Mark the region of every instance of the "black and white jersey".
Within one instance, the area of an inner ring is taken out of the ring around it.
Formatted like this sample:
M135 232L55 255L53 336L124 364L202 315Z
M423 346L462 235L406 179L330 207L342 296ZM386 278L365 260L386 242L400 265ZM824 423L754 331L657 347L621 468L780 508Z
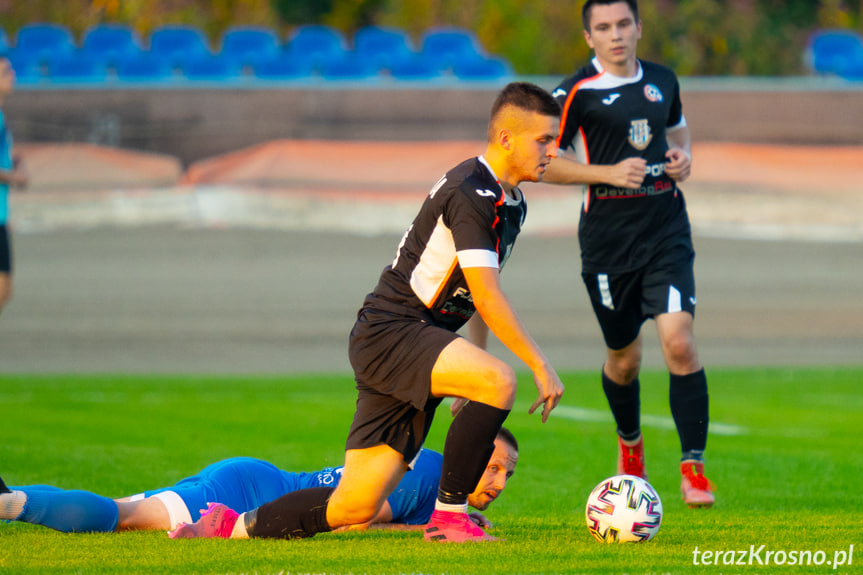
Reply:
M389 312L420 318L452 331L457 330L476 312L462 269L470 267L503 268L526 216L526 204L519 188L513 190L514 199L505 194L497 178L482 156L465 161L451 170L433 187L412 224L400 242L395 259L383 272L376 288L366 299L365 306Z
M665 132L687 126L683 114L677 78L669 68L639 60L639 70L636 76L627 79L613 76L594 58L591 63L560 84L553 93L562 106L560 149L573 154L582 163L610 165L631 157L642 157L647 161L646 176L639 189L619 188L605 184L591 185L585 189L579 232L584 272L617 272L638 269L649 260L654 250L668 243L680 241L681 234L688 238L690 231L683 198L674 181L665 174L665 153L669 150Z

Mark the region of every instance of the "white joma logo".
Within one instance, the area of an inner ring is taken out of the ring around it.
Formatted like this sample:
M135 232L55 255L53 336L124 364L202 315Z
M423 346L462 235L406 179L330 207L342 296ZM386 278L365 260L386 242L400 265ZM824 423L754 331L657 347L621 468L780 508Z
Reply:
M615 93L611 94L602 100L603 104L608 105L610 105L614 103L614 102L622 95L618 93Z
M496 196L495 192L486 189L484 190L477 189L476 192L479 195L483 197L494 197Z

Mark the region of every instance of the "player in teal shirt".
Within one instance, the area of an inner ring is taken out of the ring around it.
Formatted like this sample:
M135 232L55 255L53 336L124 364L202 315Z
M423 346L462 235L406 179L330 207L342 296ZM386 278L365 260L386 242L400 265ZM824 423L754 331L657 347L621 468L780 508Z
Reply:
M23 169L14 162L12 151L12 135L6 123L2 108L0 111L0 313L11 297L12 291L12 256L8 225L8 195L10 186L16 186L23 187L27 185L27 176ZM0 107L1 109L5 99L13 91L15 82L15 74L8 59L0 55Z

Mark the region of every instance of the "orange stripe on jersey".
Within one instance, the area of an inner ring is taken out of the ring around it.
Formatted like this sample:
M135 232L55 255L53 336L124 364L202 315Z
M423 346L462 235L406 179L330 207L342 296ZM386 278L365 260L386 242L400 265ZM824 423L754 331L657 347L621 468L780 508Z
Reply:
M500 220L498 213L498 209L505 204L506 197L506 193L498 180L497 182L501 189L501 196L499 201L495 202L495 218L492 225L492 229L495 229L498 224ZM498 235L497 240L495 247L495 252L500 260L500 238Z
M593 81L602 76L605 72L605 69L595 75L584 79L575 84L566 98L562 111L559 134L557 141L558 148L560 148L560 141L565 129L568 114L572 101L580 87L587 82Z
M449 281L453 274L458 264L458 259L456 256L452 261L449 270L445 274L436 291L434 295L431 299L426 305L427 308L430 309L434 306L440 296L442 291Z

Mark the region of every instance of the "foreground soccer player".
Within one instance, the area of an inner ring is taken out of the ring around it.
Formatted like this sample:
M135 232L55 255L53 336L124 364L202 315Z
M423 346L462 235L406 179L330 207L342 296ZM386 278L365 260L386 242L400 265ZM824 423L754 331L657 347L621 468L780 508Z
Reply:
M356 412L347 439L343 479L337 488L317 488L297 491L242 515L219 505L198 523L175 531L173 537L209 537L213 536L299 538L371 521L421 449L437 407L446 396L469 400L456 414L446 438L438 498L425 534L427 540L453 542L493 540L467 517L467 503L494 449L493 441L514 403L517 379L512 368L483 349L489 330L533 371L538 396L529 413L543 405L543 423L560 400L564 388L547 358L530 336L500 288L499 271L507 260L523 222L527 206L518 183L539 180L557 151L559 104L545 91L531 83L510 83L499 93L491 109L486 152L453 168L435 185L399 245L393 263L385 268L373 293L366 298L350 337L349 354L357 382L358 396ZM470 320L471 342L454 333Z
M40 525L64 532L106 532L155 529L168 530L198 520L209 502L219 502L240 511L247 511L290 492L309 487L336 486L341 479L342 469L332 467L309 473L294 473L281 470L270 463L257 459L240 457L224 460L209 466L193 477L186 478L171 486L119 499L112 499L89 492L65 490L45 485L24 486L7 488L0 478L0 518ZM442 454L424 448L413 470L406 474L371 522L377 527L390 526L421 526L427 523L433 511L441 469ZM468 499L470 506L483 512L502 493L514 471L518 456L518 442L508 429L502 428L495 442L495 450L477 487ZM491 525L482 513L472 511L471 518L477 525L485 527Z
M639 373L642 355L641 326L647 318L654 318L670 378L670 404L681 442L681 488L685 502L692 507L709 507L715 502L712 485L705 477L703 460L708 428L708 393L705 372L699 361L693 331L695 306L694 253L684 197L677 184L688 179L691 167L690 135L682 110L677 78L670 69L637 59L636 50L642 28L636 0L589 0L583 5L584 37L596 54L592 62L561 83L553 93L563 105L560 150L574 150L574 160L562 155L550 165L545 182L568 184L591 184L585 191L579 230L582 264L582 275L607 346L607 359L602 372L602 385L618 427L618 472L646 477L640 421Z

